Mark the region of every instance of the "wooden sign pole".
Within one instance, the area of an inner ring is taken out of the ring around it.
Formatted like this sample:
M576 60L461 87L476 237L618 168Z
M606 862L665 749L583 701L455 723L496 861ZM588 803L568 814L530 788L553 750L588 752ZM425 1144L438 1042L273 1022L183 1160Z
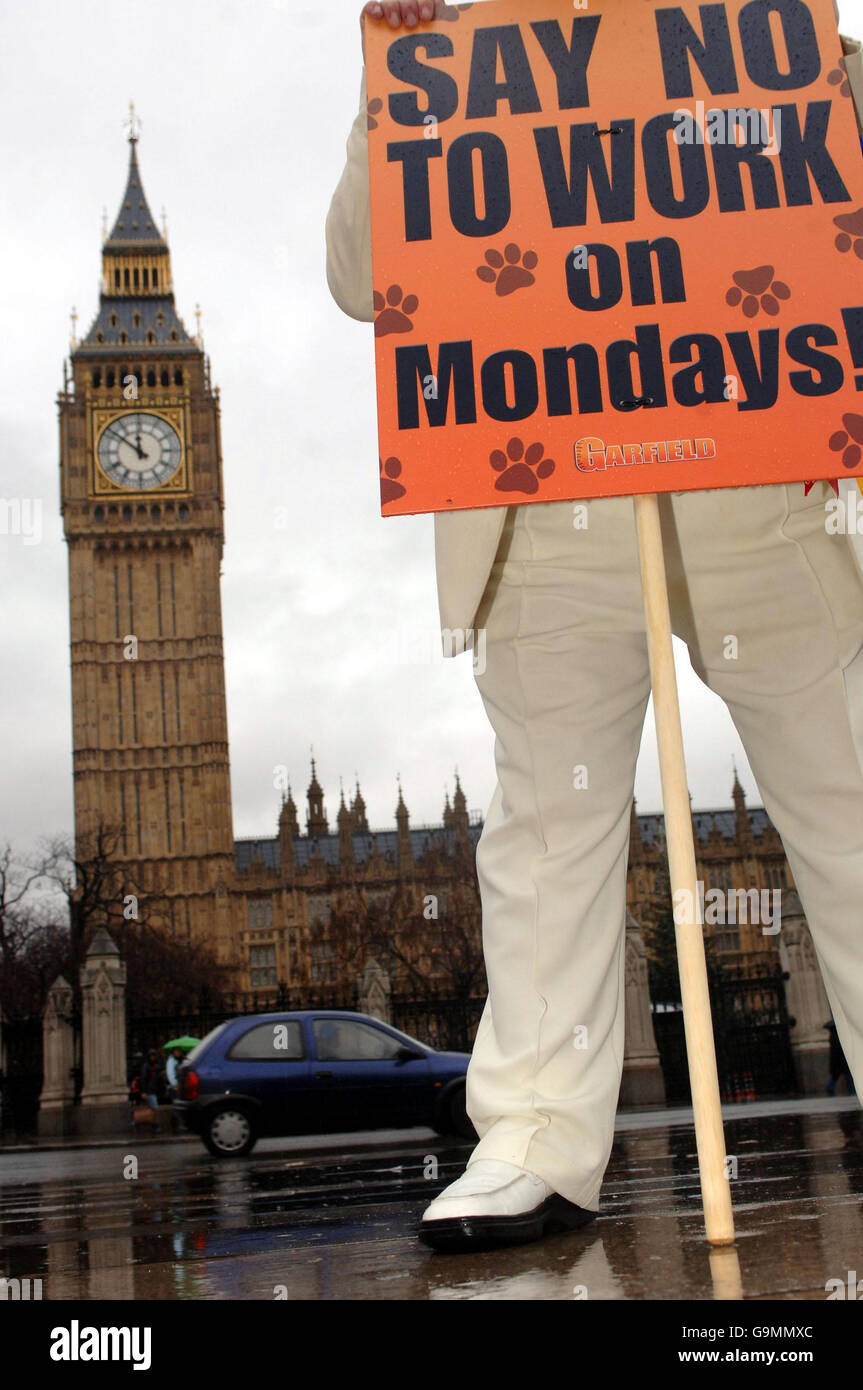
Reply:
M672 897L683 890L691 907L675 928L686 1043L707 1241L716 1246L732 1244L735 1236L729 1181L725 1171L725 1147L699 899L697 891L695 855L673 652L666 576L657 494L634 495L634 505L642 580Z

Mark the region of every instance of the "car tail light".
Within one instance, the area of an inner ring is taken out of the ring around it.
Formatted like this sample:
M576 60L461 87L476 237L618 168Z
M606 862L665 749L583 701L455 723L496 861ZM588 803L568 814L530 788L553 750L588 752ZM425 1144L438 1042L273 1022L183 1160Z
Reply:
M199 1078L197 1073L193 1070L189 1070L184 1074L183 1081L183 1098L188 1101L196 1100L199 1096Z

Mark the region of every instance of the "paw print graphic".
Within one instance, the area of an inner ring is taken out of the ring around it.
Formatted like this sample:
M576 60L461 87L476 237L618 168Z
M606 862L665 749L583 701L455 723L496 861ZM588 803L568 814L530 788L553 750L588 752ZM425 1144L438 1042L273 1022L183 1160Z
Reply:
M525 450L523 442L515 436L508 443L505 450L493 450L490 455L490 465L500 475L495 482L495 489L505 492L520 492L534 495L539 489L539 479L548 478L556 466L553 460L545 458L543 443L533 443Z
M375 97L367 103L367 118L369 131L377 128L379 124L375 117L383 110L383 99Z
M518 289L535 283L535 278L531 272L538 262L536 252L528 251L523 254L517 244L511 243L506 246L503 254L493 249L486 250L485 257L487 264L477 268L477 276L485 282L495 285L495 291L498 296L509 295Z
M378 337L394 333L403 333L411 331L413 327L411 316L417 309L419 301L416 295L403 296L402 288L395 283L387 289L385 296L377 291L373 291L373 303L377 316L374 322L374 335Z
M840 229L839 233L835 238L835 246L841 252L847 252L853 247L854 255L863 260L863 208L858 208L855 212L842 214L833 218L834 224Z
M455 5L445 4L439 9L435 16L436 20L443 20L451 22L457 21L460 17L460 13L464 12L472 8L473 0L468 3L460 3Z
M379 457L381 503L386 504L406 495L406 488L397 480L402 472L402 463L396 456L392 456L383 461Z
M839 59L839 66L827 74L827 80L830 85L835 86L839 86L839 94L845 96L850 96L851 92L850 85L847 75L846 65L844 57Z
M842 465L849 469L856 467L863 455L863 415L852 413L847 413L842 416L842 422L844 429L834 432L830 437L828 444L831 451L837 452L842 451Z
M732 306L741 305L743 314L751 319L757 314L760 308L769 315L776 315L779 311L779 301L790 298L790 289L784 282L773 279L774 269L773 265L763 265L750 270L733 271L732 277L735 283L726 294L726 302Z

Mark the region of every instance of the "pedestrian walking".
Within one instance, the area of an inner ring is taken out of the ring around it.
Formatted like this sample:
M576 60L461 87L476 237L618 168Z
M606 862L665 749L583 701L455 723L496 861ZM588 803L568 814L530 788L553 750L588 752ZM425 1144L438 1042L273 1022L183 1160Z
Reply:
M169 1102L171 1106L171 1124L172 1132L176 1132L179 1127L179 1113L176 1108L176 1103L180 1099L179 1076L179 1068L184 1056L184 1050L176 1045L170 1052L166 1064L166 1074Z
M141 1074L141 1088L144 1098L144 1103L154 1113L153 1129L159 1131L158 1112L164 1088L164 1074L159 1053L154 1049L150 1049Z

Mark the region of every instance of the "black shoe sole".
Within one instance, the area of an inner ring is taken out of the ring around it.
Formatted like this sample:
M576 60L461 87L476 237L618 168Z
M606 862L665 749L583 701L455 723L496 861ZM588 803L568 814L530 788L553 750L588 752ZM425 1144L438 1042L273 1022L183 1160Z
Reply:
M432 1249L445 1251L474 1249L532 1242L540 1239L544 1236L578 1228L588 1224L596 1218L597 1212L582 1208L553 1193L545 1202L531 1212L506 1216L469 1216L432 1220L421 1223L418 1234L421 1241Z

